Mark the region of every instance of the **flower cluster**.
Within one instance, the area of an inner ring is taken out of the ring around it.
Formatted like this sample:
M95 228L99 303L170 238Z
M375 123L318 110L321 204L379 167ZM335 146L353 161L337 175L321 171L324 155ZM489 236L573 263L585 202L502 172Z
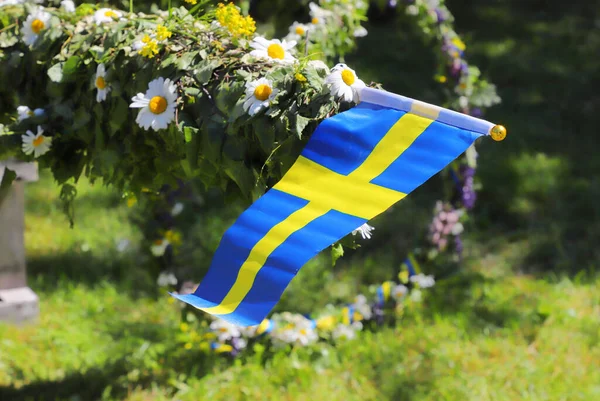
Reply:
M143 34L141 38L133 43L132 48L137 51L139 55L150 59L155 57L160 51L162 46L165 45L168 40L172 35L171 31L163 25L157 25L155 30Z
M424 33L440 42L440 53L439 72L436 78L439 82L449 86L456 97L452 102L452 106L461 112L478 116L482 107L489 107L501 101L495 90L495 86L481 79L479 68L470 65L464 57L466 46L452 27L453 18L443 0L411 0L406 7L406 13L418 17Z
M226 28L233 37L251 37L257 29L253 18L249 16L243 16L241 13L239 8L232 3L225 5L223 3L219 3L215 15L216 20L222 27Z
M371 289L375 296L370 300L363 294L357 295L351 303L340 307L329 306L324 310L312 316L289 312L276 313L257 326L239 327L218 318L209 317L212 321L207 325L193 314L187 313L185 322L180 325L180 339L186 349L198 348L207 351L211 350L217 353L236 356L254 342L260 342L274 348L303 347L311 345L319 341L326 341L336 343L354 339L358 333L368 327L374 329L392 321L403 313L406 301L417 303L421 301L422 295L421 290L432 288L435 284L434 277L415 272L411 267L399 275L401 283L387 281ZM165 272L158 277L161 285L175 287L176 278ZM195 289L195 285L188 283L179 292L183 294L192 293Z
M160 77L149 82L147 90L132 97L130 107L140 109L136 119L137 124L145 130L152 129L156 131L166 129L175 118L179 99L175 83L168 78ZM300 61L294 56L296 42L276 39L270 40L259 36L254 38L250 44L249 56L271 62L276 70L277 65L297 65ZM251 117L262 111L267 111L279 92L272 80L264 77L245 82L246 91L243 100L243 108ZM364 82L357 78L356 73L344 64L338 64L331 70L324 83L329 86L333 95L337 98L347 102L358 102L358 91L365 86ZM224 26L233 37L251 36L255 30L253 18L241 16L239 8L231 4L225 5L221 3L214 13L219 26L211 26L217 30ZM172 31L160 22L153 29L146 31L140 39L133 42L132 49L142 56L148 58L154 58L161 50L160 44L165 44L173 35ZM39 7L29 15L23 26L24 35L23 40L28 45L33 46L42 30L48 27L51 15ZM99 63L96 68L94 83L97 103L105 102L112 87L107 77L108 72L105 63ZM107 8L101 8L94 12L93 18L96 25L108 24L124 18L122 12ZM36 158L48 152L50 141L37 140L34 144L42 144L39 151L30 151L32 146L22 147L29 153L33 153ZM311 13L322 17L330 14L311 3ZM294 75L301 82L307 82L303 74L299 72ZM24 135L23 142L28 137Z
M450 236L459 237L464 230L463 224L459 221L463 213L462 209L456 210L449 204L445 204L439 201L436 204L433 220L429 228L430 242L440 251L444 251L448 246Z
M313 2L309 3L309 21L302 23L296 21L290 27L286 39L290 41L296 41L300 43L303 49L312 52L322 52L326 54L331 53L332 48L336 48L335 57L342 57L354 47L355 38L367 36L368 32L360 23L366 14L368 7L368 2L361 0L345 0L341 1L321 0L317 3Z

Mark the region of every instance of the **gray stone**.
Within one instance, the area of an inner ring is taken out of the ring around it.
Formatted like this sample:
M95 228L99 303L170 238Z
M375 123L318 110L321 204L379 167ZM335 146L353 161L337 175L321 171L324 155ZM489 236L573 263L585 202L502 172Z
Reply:
M37 179L37 165L29 163L11 163L2 162L8 168L17 172L19 180L15 181L11 186L0 204L0 321L4 320L15 322L21 322L36 317L38 313L38 298L32 290L27 287L26 278L26 269L24 239L24 181L29 181Z
M21 288L16 288L0 290L0 321L7 321L15 323L19 323L29 321L36 318L39 314L39 304L37 295L28 287L19 287Z

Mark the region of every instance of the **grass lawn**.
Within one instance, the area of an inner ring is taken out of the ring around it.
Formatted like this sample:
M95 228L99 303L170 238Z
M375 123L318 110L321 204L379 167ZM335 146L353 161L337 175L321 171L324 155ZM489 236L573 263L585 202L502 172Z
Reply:
M527 243L505 241L491 248L474 242L466 273L444 281L429 292L421 304L409 304L399 325L361 334L359 338L336 348L326 345L276 354L267 360L257 348L234 362L222 357L207 358L196 349L185 350L175 341L179 328L179 308L164 294L156 294L134 261L136 232L127 219L127 207L105 189L82 185L76 228L71 231L59 207L58 191L47 176L38 183L28 185L26 246L32 278L30 284L41 298L40 322L23 327L0 325L0 400L243 400L252 398L282 400L330 399L335 400L595 400L600 396L600 281L584 274L572 279L547 275L542 278L523 274L515 275L512 269ZM303 270L284 301L289 305L302 300L302 288L308 276L328 267L325 259ZM343 268L355 272L373 261L351 259ZM131 249L118 253L115 244L123 238L131 239Z
M599 160L593 151L600 119L600 97L596 94L600 34L594 24L599 15L592 1L550 4L546 2L451 0L448 5L456 15L458 31L467 33L468 53L499 88L504 104L489 110L488 119L506 124L510 137L500 144L487 142L480 147L480 176L484 185L464 246L468 250L463 273L449 276L426 294L422 303L409 304L398 326L360 334L359 338L336 348L323 344L267 357L259 347L234 360L216 356L207 358L197 349L186 350L178 343L179 309L166 294L158 292L139 255L140 232L129 220L130 211L119 196L99 186L79 185L75 228L71 230L59 206L58 190L47 176L27 187L26 240L30 286L40 295L40 322L22 327L0 325L0 400L10 400L120 400L378 400L410 401L469 400L595 401L600 399L600 278L595 274L600 260ZM375 221L375 237L366 246L331 269L327 254L308 264L291 285L279 307L305 312L328 302L342 300L371 284L388 278L423 227L441 185L435 180L398 205L394 212ZM377 80L390 90L431 101L437 99L435 84L420 85L433 75L432 58L406 34L406 26L371 26L356 55L347 59L366 80ZM198 215L216 239L226 225Z

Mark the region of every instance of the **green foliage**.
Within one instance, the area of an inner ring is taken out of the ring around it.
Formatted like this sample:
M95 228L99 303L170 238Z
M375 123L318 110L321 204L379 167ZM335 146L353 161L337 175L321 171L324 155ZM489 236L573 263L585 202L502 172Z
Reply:
M52 14L51 22L30 49L20 41L19 24L33 8L29 6L8 6L0 25L3 30L0 53L0 95L7 101L0 103L0 116L12 115L18 103L47 109L45 115L38 119L29 118L10 125L10 134L2 137L2 157L10 156L31 159L21 154L18 140L21 134L41 124L53 141L51 151L39 159L41 166L50 168L59 183L76 182L82 174L92 181L100 178L107 184L138 194L144 189L156 190L179 179L199 179L206 188L218 188L244 199L251 199L266 189L268 183L276 182L294 159L300 146L323 118L337 112L340 106L323 85L325 74L303 58L298 65L280 65L249 57L249 40L231 35L227 28L211 26L212 10L204 8L197 17L183 7L171 10L169 18L160 13L152 15L129 15L121 20L103 24L94 23L94 7L82 5L74 16L59 9L45 9ZM146 131L135 122L136 111L129 108L130 99L137 93L145 92L149 82L158 77L168 77L176 83L179 96L175 121L166 130ZM268 77L280 91L267 111L251 117L242 108L245 84L260 77ZM172 32L172 37L157 44L159 53L147 59L134 49L147 34L151 42L160 24ZM96 67L103 63L107 68L106 82L110 90L106 102L96 102ZM346 35L351 26L329 34ZM343 50L335 44L325 54ZM302 82L295 80L296 73L307 78Z

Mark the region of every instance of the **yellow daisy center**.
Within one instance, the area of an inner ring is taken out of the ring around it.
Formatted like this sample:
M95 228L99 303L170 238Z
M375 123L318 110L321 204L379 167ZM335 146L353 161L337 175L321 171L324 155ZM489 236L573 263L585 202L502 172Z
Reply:
M104 16L112 18L116 18L118 17L116 13L114 11L110 10L109 10L104 13Z
M31 28L32 30L35 34L39 34L39 32L45 28L45 26L44 22L39 19L34 19L31 24Z
M300 35L304 35L305 33L305 29L301 26L297 26L295 30L296 34Z
M105 77L100 76L96 78L96 82L95 84L98 89L102 90L106 88L106 82L104 78Z
M355 77L354 73L348 69L344 69L341 73L341 76L343 81L346 85L350 86L354 83L356 78Z
M261 84L256 87L256 88L254 92L254 97L260 101L264 101L268 99L272 92L272 88L269 85L265 84Z
M44 136L40 136L36 138L32 141L32 143L34 147L38 147L44 143Z
M285 54L285 50L283 48L280 44L275 43L268 46L267 52L269 57L275 59L284 59Z
M300 334L305 336L306 334L307 336L307 330L305 329L301 329L299 332Z
M319 23L319 19L317 17L313 17L311 21L313 25L314 24L318 24Z
M161 114L166 110L167 106L167 101L164 97L160 96L155 96L150 100L149 104L149 108L152 113L157 114Z

